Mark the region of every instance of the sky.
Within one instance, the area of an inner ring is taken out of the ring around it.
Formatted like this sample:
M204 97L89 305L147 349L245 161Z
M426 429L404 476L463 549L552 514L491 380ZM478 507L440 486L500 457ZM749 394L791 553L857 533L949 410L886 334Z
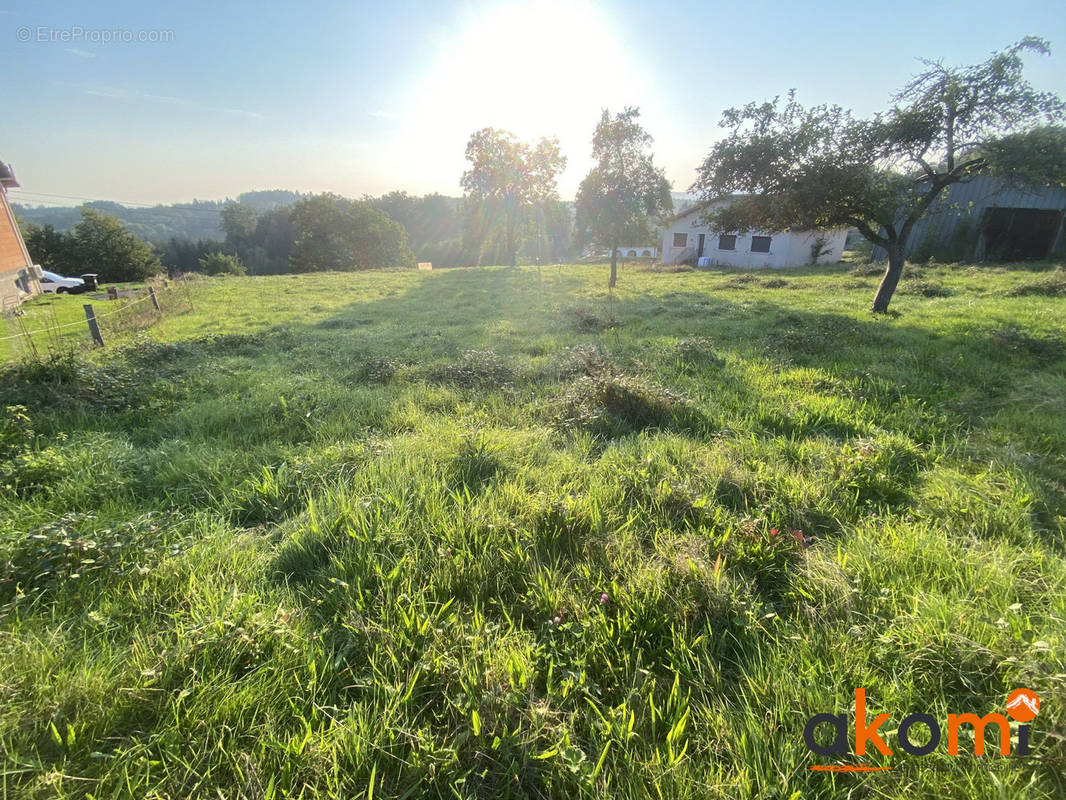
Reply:
M527 140L556 135L569 162L559 181L560 195L569 200L590 166L591 135L602 110L637 106L674 191L686 191L701 160L722 132L718 125L723 109L796 90L802 103L836 103L864 116L882 109L927 57L957 64L973 63L1031 33L1051 40L1052 56L1027 56L1027 76L1036 87L1066 95L1066 10L1061 1L915 0L825 2L633 0L510 0L272 3L217 0L164 3L0 0L1 159L12 165L24 190L9 194L18 203L77 204L66 197L146 203L220 199L255 189L330 191L352 197L397 190L459 196L466 140L479 127L504 128Z

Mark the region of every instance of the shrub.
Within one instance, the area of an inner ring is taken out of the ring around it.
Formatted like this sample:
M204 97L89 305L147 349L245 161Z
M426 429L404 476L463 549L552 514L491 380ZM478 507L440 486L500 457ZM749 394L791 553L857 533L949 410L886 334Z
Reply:
M214 276L225 275L241 276L246 274L246 268L238 257L220 252L213 252L199 259L199 264L203 273Z

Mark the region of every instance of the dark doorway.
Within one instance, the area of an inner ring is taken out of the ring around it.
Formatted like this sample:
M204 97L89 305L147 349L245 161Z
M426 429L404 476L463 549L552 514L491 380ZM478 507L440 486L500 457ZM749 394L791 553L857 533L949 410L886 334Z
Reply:
M702 233L698 234L697 258L702 257L704 253L706 235Z
M1063 219L1063 212L1059 210L1020 208L989 208L984 212L981 228L984 246L984 257L989 260L1000 261L1041 259L1050 257Z

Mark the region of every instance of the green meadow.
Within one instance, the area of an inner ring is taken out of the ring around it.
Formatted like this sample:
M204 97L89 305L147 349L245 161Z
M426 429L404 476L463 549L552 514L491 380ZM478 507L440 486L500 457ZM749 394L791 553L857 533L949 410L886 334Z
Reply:
M0 796L15 798L1063 798L1066 784L1066 273L1052 265L910 267L887 317L869 314L878 269L852 265L784 272L658 271L626 264L613 294L603 265L345 273L192 281L190 308L89 352L82 331L0 371L0 704ZM972 728L962 728L958 757L943 743L926 757L903 754L895 734L905 714L1003 713L1007 694L1024 686L1041 696L1027 759L999 756L995 724L978 758ZM803 742L804 723L816 713L846 714L852 741L855 688L866 688L868 715L890 713L880 731L893 755L815 756ZM81 297L31 302L25 322L83 320ZM809 770L832 763L891 767L866 774Z

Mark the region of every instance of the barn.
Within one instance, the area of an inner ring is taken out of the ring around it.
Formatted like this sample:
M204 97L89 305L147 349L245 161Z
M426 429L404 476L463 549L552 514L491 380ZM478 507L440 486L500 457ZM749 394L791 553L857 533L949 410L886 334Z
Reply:
M1049 259L1066 253L1066 233L1063 222L1066 211L1066 189L1053 187L1037 188L1014 187L988 176L977 176L971 180L949 186L913 229L905 256L914 262L931 259L944 262L971 261L1016 261ZM875 248L875 258L886 258L883 248Z

